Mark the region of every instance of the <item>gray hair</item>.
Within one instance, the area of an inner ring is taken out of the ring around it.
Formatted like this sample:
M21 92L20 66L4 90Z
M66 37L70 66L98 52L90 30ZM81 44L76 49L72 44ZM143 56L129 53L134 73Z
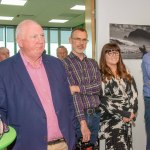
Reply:
M18 36L22 36L23 39L24 33L23 28L22 27L27 24L32 23L34 23L40 26L41 25L36 22L36 21L28 19L29 20L25 20L19 23L16 29L16 38L18 38Z
M59 47L60 48L64 49L68 54L67 48L64 46L62 45L57 48L57 53L58 51Z
M5 53L9 54L9 49L8 49L5 47L0 47L0 53Z

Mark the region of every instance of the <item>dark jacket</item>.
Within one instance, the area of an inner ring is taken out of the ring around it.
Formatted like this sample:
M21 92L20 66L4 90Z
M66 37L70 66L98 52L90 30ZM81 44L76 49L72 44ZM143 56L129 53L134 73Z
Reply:
M47 150L47 129L46 116L43 108L39 98L32 82L23 62L19 53L14 56L0 63L0 113L2 120L6 122L16 130L17 134L16 142L13 147L13 150ZM60 129L67 143L70 150L74 149L75 140L74 123L75 122L74 117L74 107L72 97L69 88L66 75L65 70L60 60L54 57L43 54L42 59L48 78L51 89L52 97L53 102L57 117L58 117L58 121Z

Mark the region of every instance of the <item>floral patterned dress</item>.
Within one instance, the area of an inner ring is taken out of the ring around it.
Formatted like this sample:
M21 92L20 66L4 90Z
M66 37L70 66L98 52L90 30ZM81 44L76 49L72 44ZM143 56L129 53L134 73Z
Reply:
M135 120L126 123L123 122L123 117L130 117L131 111L135 114L137 113L138 105L137 95L138 96L136 85L134 80L133 77L131 81L130 81L122 79L117 80L119 79L112 78L111 80L106 80L106 83L102 82L103 95L101 99L101 114L100 128L99 135L100 139L105 139L105 149L108 150L133 150L132 143L132 123L133 125Z

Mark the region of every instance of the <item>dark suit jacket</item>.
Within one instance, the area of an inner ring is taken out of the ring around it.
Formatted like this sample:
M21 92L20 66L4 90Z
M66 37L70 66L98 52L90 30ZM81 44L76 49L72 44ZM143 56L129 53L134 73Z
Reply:
M19 53L14 56L0 63L0 114L3 121L8 123L8 124L16 129L17 134L17 138L12 150L47 150L47 129L46 116L43 108L39 98L32 82L23 62ZM69 150L73 150L75 140L74 125L75 121L74 114L74 107L72 97L69 88L66 75L65 70L60 60L54 57L43 54L42 58L49 81L50 86L55 110L57 115L60 129L69 147Z

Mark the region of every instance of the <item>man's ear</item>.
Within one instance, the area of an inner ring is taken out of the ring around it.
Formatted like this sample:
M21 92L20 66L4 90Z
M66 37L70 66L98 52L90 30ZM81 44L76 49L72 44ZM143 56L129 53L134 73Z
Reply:
M17 38L16 40L18 44L19 47L22 47L22 39L21 38Z

